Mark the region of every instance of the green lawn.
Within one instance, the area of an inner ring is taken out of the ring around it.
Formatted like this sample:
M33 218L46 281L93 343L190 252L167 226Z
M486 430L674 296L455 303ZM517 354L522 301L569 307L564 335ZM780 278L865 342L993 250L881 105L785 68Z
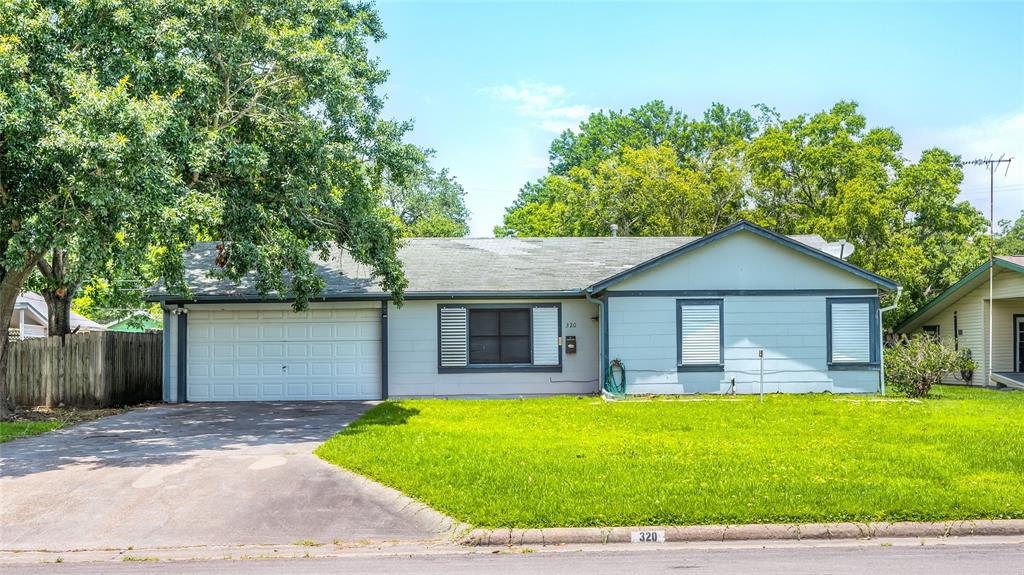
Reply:
M63 422L55 419L48 419L48 420L0 422L0 443L7 442L22 437L34 435L46 432L62 427Z
M929 400L917 401L867 397L771 395L760 405L756 396L606 403L594 397L487 401L413 400L382 403L318 449L320 457L400 490L452 516L480 527L524 527L1005 518L1024 518L1024 393L942 387Z

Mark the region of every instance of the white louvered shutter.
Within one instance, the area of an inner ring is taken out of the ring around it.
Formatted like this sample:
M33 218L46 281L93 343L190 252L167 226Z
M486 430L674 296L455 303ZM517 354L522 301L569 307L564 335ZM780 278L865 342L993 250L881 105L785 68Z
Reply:
M866 303L831 303L831 361L835 363L870 363L870 349L871 334L870 329L870 306Z
M721 361L721 342L720 307L716 304L684 304L680 306L681 352L681 365L718 365Z
M558 307L533 307L532 312L532 349L533 365L544 366L555 366L559 364L559 345L558 338L559 318Z
M467 323L468 313L465 307L443 307L440 311L440 367L467 367Z

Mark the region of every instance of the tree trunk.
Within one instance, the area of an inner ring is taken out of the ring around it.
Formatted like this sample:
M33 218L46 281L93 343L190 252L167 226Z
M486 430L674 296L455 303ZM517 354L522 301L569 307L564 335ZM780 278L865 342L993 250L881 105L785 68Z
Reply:
M44 280L45 287L41 292L48 306L48 336L63 336L71 333L70 317L71 301L77 290L77 285L68 281L66 271L66 251L56 247L52 252L50 263L42 258L35 263Z
M54 290L49 289L43 290L43 295L48 308L48 336L62 336L71 333L70 314L71 308L71 304L74 293L69 287L68 289Z
M19 292L17 288L10 289L7 281L0 281L0 335L3 335L0 339L0 421L5 420L10 416L14 409L14 405L10 400L6 381L9 352L11 340L9 331L16 301Z
M22 284L34 266L34 261L21 269L9 270L0 267L0 420L5 420L11 416L15 407L11 399L7 385L7 370L10 347L10 335L9 331L15 306Z

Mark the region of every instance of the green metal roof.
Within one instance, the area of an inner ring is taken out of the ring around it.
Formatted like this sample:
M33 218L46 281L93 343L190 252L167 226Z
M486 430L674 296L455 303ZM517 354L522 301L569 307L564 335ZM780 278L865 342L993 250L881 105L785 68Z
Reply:
M106 328L108 331L142 333L143 332L162 329L162 323L154 318L146 316L137 315L129 317L110 324Z
M912 325L928 316L931 312L970 286L989 269L991 262L987 261L965 276L953 285L945 290L896 327L894 331L901 332L907 331ZM1024 256L997 256L994 260L996 268L1024 274ZM984 280L977 282L983 284Z

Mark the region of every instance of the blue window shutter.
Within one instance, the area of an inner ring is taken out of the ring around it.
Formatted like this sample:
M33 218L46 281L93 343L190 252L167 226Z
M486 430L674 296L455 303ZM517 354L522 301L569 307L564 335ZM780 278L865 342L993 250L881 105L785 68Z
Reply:
M833 302L830 307L831 313L830 321L831 325L831 356L830 361L834 363L871 363L871 307L867 302L847 303Z
M544 366L559 366L559 311L557 307L551 306L539 306L532 309L532 347L533 365Z
M721 363L721 307L717 304L689 304L679 305L680 321L680 365L717 365Z
M466 307L443 307L440 311L439 341L440 349L440 367L465 367L467 363L467 331L468 315Z

